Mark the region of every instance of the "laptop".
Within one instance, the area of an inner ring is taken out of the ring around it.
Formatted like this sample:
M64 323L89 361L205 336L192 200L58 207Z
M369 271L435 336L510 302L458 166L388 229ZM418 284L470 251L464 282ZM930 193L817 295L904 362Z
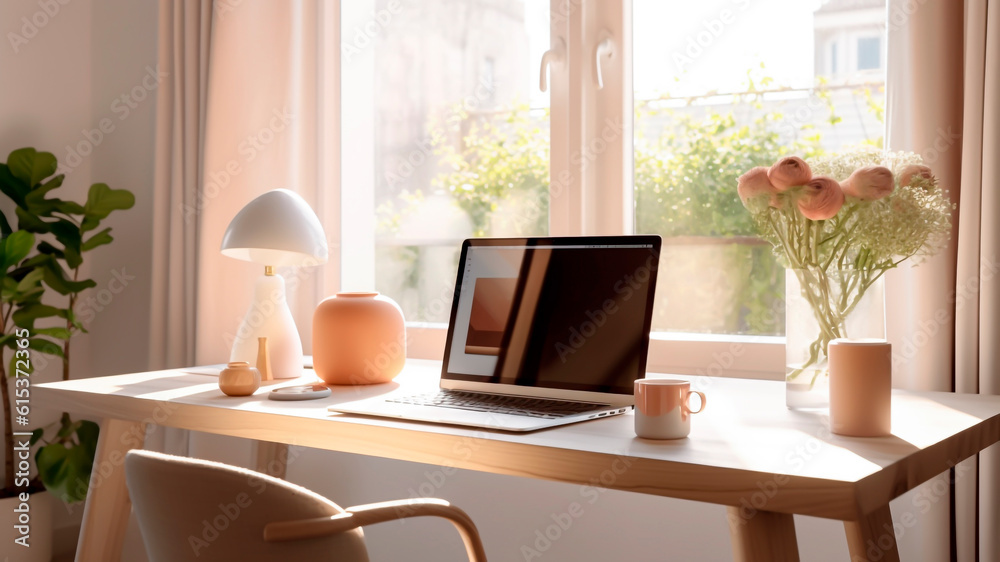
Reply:
M513 431L529 431L624 413L634 405L633 382L644 376L661 241L658 235L581 237L481 238L465 240L462 245L438 392L408 395L405 390L329 407L330 411Z

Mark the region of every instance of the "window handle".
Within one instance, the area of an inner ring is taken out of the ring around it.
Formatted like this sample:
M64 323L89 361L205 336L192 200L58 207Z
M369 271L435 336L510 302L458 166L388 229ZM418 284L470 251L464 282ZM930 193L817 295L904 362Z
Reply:
M560 67L565 61L565 41L561 38L557 38L556 44L542 55L540 70L540 79L539 83L541 92L546 92L548 89L547 72Z
M593 69L595 81L598 89L603 89L602 62L602 58L612 58L615 53L615 44L609 33L605 31L602 35L603 39L599 42L595 48L594 55L594 67Z

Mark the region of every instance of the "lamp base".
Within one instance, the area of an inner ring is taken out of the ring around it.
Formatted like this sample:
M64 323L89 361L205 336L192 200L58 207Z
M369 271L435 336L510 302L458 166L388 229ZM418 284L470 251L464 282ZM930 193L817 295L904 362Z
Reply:
M285 282L279 274L270 275L264 274L257 279L254 291L254 299L236 333L229 361L245 361L252 365L256 364L259 350L258 338L266 336L272 371L274 379L284 379L300 377L304 374L302 345L298 331L285 298Z

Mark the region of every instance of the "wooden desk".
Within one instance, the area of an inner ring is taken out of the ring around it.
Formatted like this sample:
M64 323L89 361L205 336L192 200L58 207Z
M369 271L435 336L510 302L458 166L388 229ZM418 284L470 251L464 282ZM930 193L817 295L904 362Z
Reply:
M303 402L281 402L266 400L267 386L248 398L222 396L215 377L170 370L37 385L34 397L38 405L102 418L100 439L76 560L101 562L119 559L130 506L122 466L125 451L142 446L143 424L154 424L265 441L614 489L727 505L735 560L770 561L799 560L792 513L844 520L852 560L867 559L866 550L877 544L880 561L898 560L888 502L1000 439L1000 397L896 391L893 398L893 436L884 438L849 438L831 435L825 417L786 410L781 382L706 378L695 379L694 388L708 393L708 408L694 417L691 437L675 441L648 441L634 437L632 415L601 419L527 434L517 434L329 414L326 406L395 389L395 383L373 387L336 387L330 398ZM408 387L436 386L440 363L411 359L397 382Z

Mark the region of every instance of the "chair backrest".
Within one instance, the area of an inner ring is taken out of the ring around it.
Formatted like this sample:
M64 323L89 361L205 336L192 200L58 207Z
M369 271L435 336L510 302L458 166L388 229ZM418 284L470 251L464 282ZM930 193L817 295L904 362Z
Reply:
M263 560L334 560L346 562L368 562L362 529L357 529L332 536L281 543L264 542L263 527L270 522L336 515L345 511L334 503L302 487L252 471L217 463L133 449L126 455L125 465L127 485L149 558L153 562L207 561L248 562Z

